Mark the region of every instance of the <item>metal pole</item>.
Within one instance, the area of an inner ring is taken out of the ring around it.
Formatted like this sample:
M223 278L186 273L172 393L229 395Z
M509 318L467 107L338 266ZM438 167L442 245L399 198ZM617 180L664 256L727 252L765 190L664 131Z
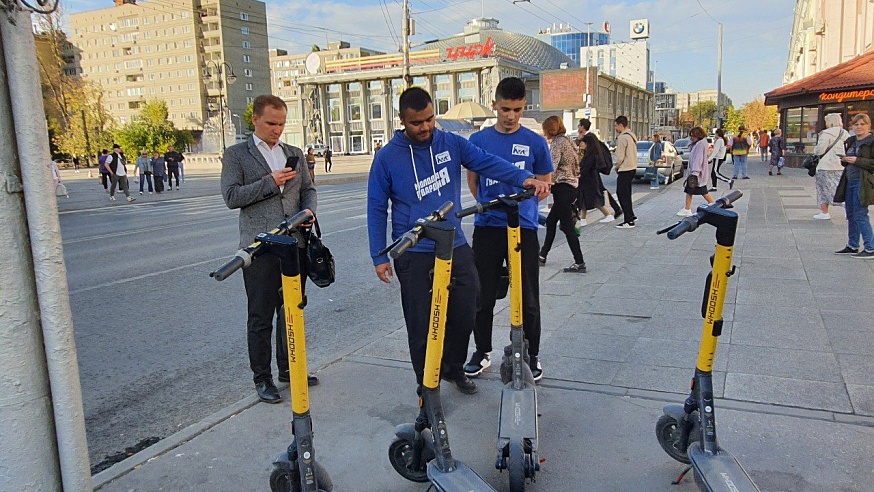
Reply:
M92 487L80 383L56 198L50 193L52 180L45 166L50 160L45 119L31 117L44 111L39 85L32 82L39 79L34 38L31 29L30 12L15 9L0 17L0 32L5 60L2 75L8 79L10 106L0 110L3 115L12 115L16 146L17 156L27 156L27 165L20 166L28 235L16 235L18 246L3 250L6 255L29 254L33 260L32 292L35 286L35 297L22 289L4 289L4 301L0 307L0 330L14 330L17 323L38 317L41 326L43 350L41 355L30 357L26 353L14 352L11 361L8 336L2 340L0 389L13 391L17 399L0 398L0 447L13 446L13 451L0 453L0 463L14 459L12 468L0 465L0 490L57 490L57 469L65 492L91 491ZM39 310L20 320L11 317L8 299L19 293L29 299L26 308L31 309L35 300ZM33 445L30 440L45 441L54 433L58 454L44 447L38 460L31 462L21 453ZM15 405L35 407L25 420L6 422ZM3 191L17 193L14 176L5 176ZM36 409L50 404L53 410L54 426L41 417L47 410ZM45 356L45 366L20 376L22 367L42 364ZM4 270L30 265L14 261L4 263ZM45 394L44 368L48 369L50 397ZM2 221L11 230L19 221ZM41 383L31 388L32 378L42 379ZM30 333L31 343L37 342L38 333ZM15 332L14 338L23 338L24 333ZM21 480L9 479L14 472ZM4 156L9 159L14 153L7 151ZM24 236L29 239L29 246L21 240ZM1 214L10 213L4 205Z
M220 125L221 143L221 153L223 154L226 148L225 139L225 126L224 121L223 98L224 87L222 71L220 66L217 70L217 74L219 77L220 90L219 99Z
M722 74L723 40L723 24L719 23L718 28L718 54L717 58L718 66L717 91L717 128L722 128L723 111L721 83Z
M83 126L83 132L85 140L86 149L85 154L86 163L90 168L90 156L91 150L89 137L86 120L85 110L84 107L81 111Z
M591 39L590 28L593 22L586 22L587 30L587 40L586 63L586 67L585 76L586 80L585 97L586 108L590 108L590 97L589 92L590 88L589 83L589 70L591 50Z
M410 74L410 62L409 58L410 54L410 43L409 39L410 33L410 22L409 1L407 0L403 0L403 7L402 45L403 57L403 70L404 90L408 89L412 84L412 78Z

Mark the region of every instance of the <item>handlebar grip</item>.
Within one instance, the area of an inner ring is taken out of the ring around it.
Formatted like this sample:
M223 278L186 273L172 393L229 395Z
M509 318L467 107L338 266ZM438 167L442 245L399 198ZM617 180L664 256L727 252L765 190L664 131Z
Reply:
M440 206L434 213L441 219L445 218L447 214L451 211L454 206L452 201L447 201Z
M720 200L723 200L725 204L730 204L740 199L743 195L742 191L738 190L734 190L726 195L720 198Z
M236 256L214 271L210 273L210 277L214 278L218 281L222 281L227 278L245 265L244 259L239 256Z
M388 254L391 258L395 259L402 255L405 251L416 244L416 241L412 238L416 236L414 234L411 238L410 233L408 233L401 237L396 245L390 249Z
M472 206L466 208L460 211L455 214L457 218L462 218L474 214L479 214L483 213L483 206L481 203L477 203Z
M292 230L295 229L303 224L310 222L314 220L314 215L308 211L304 210L304 211L299 212L287 220L286 222L288 230Z
M690 218L686 218L670 230L667 233L667 237L672 240L677 238L683 234L691 231L696 228L697 224L693 224L693 222Z

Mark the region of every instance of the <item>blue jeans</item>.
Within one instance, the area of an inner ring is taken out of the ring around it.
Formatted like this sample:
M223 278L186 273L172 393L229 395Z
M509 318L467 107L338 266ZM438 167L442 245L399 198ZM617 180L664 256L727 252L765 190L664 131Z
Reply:
M747 155L732 155L732 160L734 168L733 178L737 178L739 173L741 176L746 177L748 176L747 169Z
M866 251L870 252L874 252L874 235L868 214L868 207L862 205L859 198L860 181L847 182L845 206L848 223L848 246L853 249L858 249L860 245L859 239L862 238Z

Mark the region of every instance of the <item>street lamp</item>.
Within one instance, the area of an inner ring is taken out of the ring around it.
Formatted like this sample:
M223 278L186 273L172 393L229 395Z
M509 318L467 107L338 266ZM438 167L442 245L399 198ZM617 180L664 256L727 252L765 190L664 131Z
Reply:
M223 104L224 80L226 80L228 85L233 84L237 78L233 71L233 67L226 62L218 63L209 59L205 64L208 69L211 65L216 68L214 72L209 72L208 77L212 78L213 73L218 76L219 82L219 95L218 102L220 117L221 151L222 155L226 148L225 137L225 118ZM222 69L224 66L227 70L226 75Z

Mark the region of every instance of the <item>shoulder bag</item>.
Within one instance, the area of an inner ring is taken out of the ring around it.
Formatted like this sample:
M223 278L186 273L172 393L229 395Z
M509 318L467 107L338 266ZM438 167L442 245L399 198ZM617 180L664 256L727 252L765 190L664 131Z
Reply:
M844 131L842 128L839 133L836 137L834 142L828 147L822 155L813 154L806 156L801 166L808 170L809 176L813 177L816 173L816 169L820 160L840 141Z
M321 240L321 231L317 218L314 221L314 229L315 233L310 234L307 242L306 253L308 265L307 270L308 276L316 286L323 288L332 284L335 280L335 261L333 256L329 249L325 246Z

